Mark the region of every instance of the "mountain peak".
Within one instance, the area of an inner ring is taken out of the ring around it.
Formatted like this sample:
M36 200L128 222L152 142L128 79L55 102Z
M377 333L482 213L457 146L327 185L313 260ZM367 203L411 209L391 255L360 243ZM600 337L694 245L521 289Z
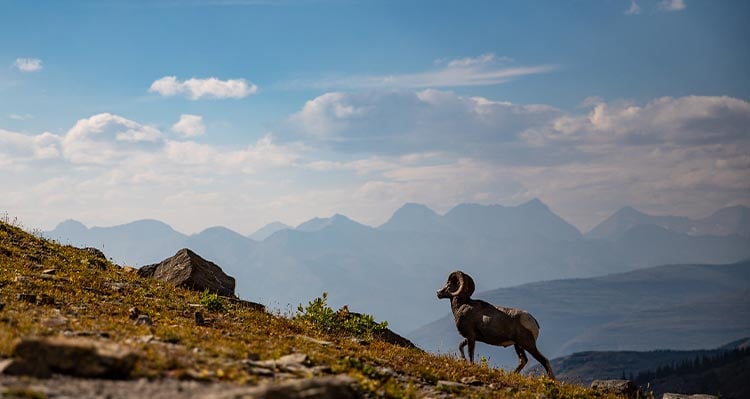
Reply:
M291 227L279 221L275 221L264 226L248 236L250 238L256 241L262 241L264 240L276 232L288 229L291 229Z
M535 198L525 203L519 205L519 207L524 208L536 209L543 210L549 210L549 207L539 199Z
M73 219L69 219L60 223L56 226L54 230L57 231L63 230L70 231L84 231L88 228L82 223Z
M351 225L364 226L342 214L337 213L328 218L322 218L316 217L305 222L297 226L295 230L306 232L316 232L332 226L342 226Z
M394 212L390 219L379 228L383 230L422 231L439 231L444 229L445 227L441 221L441 216L425 205L414 203L406 203Z

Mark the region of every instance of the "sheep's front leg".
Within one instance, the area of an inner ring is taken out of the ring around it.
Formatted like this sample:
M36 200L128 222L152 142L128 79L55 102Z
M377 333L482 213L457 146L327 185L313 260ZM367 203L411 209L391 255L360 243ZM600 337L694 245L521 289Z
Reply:
M468 343L468 339L464 339L459 345L459 350L461 354L462 358L462 359L466 360L466 357L464 353L464 348Z
M474 363L474 357L475 343L476 341L472 339L473 340L468 340L468 347L470 362L473 363Z

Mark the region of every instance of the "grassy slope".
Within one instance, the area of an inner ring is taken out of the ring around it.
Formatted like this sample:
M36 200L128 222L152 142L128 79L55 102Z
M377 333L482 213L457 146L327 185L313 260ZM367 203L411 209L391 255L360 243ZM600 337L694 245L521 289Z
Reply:
M377 371L377 367L387 367L415 382L433 383L438 380L460 381L464 377L474 377L485 385L481 388L467 388L455 393L459 397L536 397L541 394L551 398L578 398L601 397L590 391L574 385L556 384L545 378L531 378L467 363L448 356L438 356L379 342L362 345L342 336L322 336L312 325L229 303L223 312L205 314L211 320L208 326L196 326L193 315L195 308L189 305L199 303L200 294L157 281L142 279L135 274L108 262L101 268L95 254L35 237L14 226L0 222L0 303L6 304L0 312L0 357L8 357L17 339L22 337L59 335L66 331L106 332L111 340L138 350L143 356L136 366L135 375L156 378L200 377L209 380L252 384L260 382L260 377L249 373L240 361L256 354L261 359L269 359L293 352L305 352L316 365L329 365L334 372L349 374L358 380L362 390L388 397L418 397L421 392L416 384L400 382ZM150 315L154 326L137 326L129 318L129 309L134 306ZM50 296L54 304L38 305L16 299L22 293ZM304 336L333 341L336 345L325 345L309 340ZM53 277L42 278L42 270L55 269ZM156 340L146 343L136 338L153 335Z

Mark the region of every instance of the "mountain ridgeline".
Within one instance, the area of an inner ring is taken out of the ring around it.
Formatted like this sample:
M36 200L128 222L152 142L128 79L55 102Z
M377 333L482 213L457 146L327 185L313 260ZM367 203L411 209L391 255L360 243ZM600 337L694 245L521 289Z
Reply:
M193 249L237 278L237 291L240 296L282 309L306 302L327 290L333 306L345 305L388 321L396 331L407 332L448 313L447 305L435 299L435 290L442 285L449 272L460 268L476 278L478 292L542 280L593 277L667 263L732 263L750 257L750 236L748 232L747 208L740 209L739 221L725 215L737 216L734 210L718 212L712 235L696 235L697 230L677 230L657 216L621 224L615 229L601 227L607 234L584 235L537 199L517 206L462 204L441 215L423 205L406 204L380 227L369 227L338 214L329 218L315 218L294 228L277 223L267 226L248 237L222 227L214 227L193 235L185 235L158 221L142 220L119 226L89 228L75 221L65 221L46 235L64 243L101 248L118 263L138 266L158 262L184 247Z

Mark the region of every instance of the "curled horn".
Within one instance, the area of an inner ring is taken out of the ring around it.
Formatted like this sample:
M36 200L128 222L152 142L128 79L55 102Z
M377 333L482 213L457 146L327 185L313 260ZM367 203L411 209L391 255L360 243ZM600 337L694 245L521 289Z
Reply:
M457 290L451 293L452 296L459 296L470 297L473 293L475 289L475 285L473 279L468 275L460 271L452 272L452 276L455 276L458 280L459 284Z

